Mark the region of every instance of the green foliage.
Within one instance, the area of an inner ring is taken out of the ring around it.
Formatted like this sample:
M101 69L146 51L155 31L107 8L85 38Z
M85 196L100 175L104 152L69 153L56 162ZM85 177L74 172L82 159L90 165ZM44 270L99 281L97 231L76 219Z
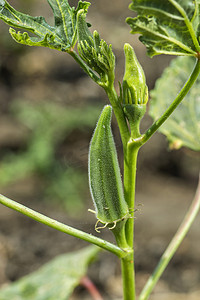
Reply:
M77 15L79 10L82 10L86 13L90 4L89 2L85 2L79 1L77 8L71 7L70 6L67 0L47 0L53 12L55 21L55 25L51 26L45 21L44 17L33 17L26 14L21 13L16 10L5 0L0 0L0 18L6 23L16 28L19 28L26 32L17 32L12 28L10 28L10 33L14 40L19 43L30 46L40 46L49 47L49 48L67 52L74 47L77 41ZM36 36L31 36L27 33L30 32Z
M65 207L73 213L75 210L70 201L74 200L77 205L81 208L82 196L85 192L85 186L87 186L87 181L84 170L75 168L71 165L70 159L66 157L66 163L64 167L56 158L55 152L60 143L75 129L84 130L94 127L99 111L99 106L90 106L84 107L84 113L82 108L71 108L52 103L41 102L36 105L23 102L14 102L12 109L14 113L17 117L30 131L29 139L27 143L27 149L19 154L7 154L0 164L0 182L1 186L6 185L10 183L33 174L38 174L43 181L44 196L49 199L56 199L62 201ZM69 176L70 180L66 178Z
M92 246L88 247L83 249L75 252L62 255L59 256L54 259L40 268L40 269L10 285L0 290L0 300L9 300L11 299L16 300L53 300L57 299L62 300L68 300L75 287L79 285L81 278L84 276L91 261L95 258L99 251L99 248ZM76 267L78 262L78 268Z
M160 54L185 55L195 56L200 50L199 42L200 28L199 24L200 18L199 10L200 8L200 1L198 0L190 1L192 0L167 0L163 1L159 0L132 0L132 3L129 8L137 12L138 16L135 18L128 18L127 23L131 26L132 30L131 33L137 33L141 34L140 40L144 43L147 48L149 57Z
M177 149L184 146L197 151L200 151L200 98L199 94L200 82L200 78L198 77L197 81L176 110L160 128L159 131L166 135L170 143L170 147ZM165 69L161 78L157 80L155 88L151 93L152 98L150 108L150 114L153 118L155 120L164 112L171 103L172 99L174 99L186 81L194 66L194 59L190 57L185 58L178 58L174 59L169 67Z
M89 179L90 189L93 200L95 206L97 219L106 226L109 225L114 228L117 222L127 218L129 215L129 210L126 202L124 196L119 165L118 162L116 149L111 129L111 124L112 110L111 106L105 106L100 116L91 141L89 155Z

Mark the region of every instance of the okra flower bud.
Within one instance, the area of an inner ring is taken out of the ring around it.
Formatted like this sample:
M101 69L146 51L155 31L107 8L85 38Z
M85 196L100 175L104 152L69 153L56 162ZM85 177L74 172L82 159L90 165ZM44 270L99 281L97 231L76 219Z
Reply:
M124 45L125 59L125 73L124 75L122 87L123 101L124 104L146 104L148 100L148 90L146 85L146 81L145 77L144 72L138 60L132 47L127 43Z
M146 85L146 81L144 72L137 58L133 49L129 44L125 44L124 48L125 56L125 72L123 80L121 92L121 96L123 108L125 115L128 120L130 126L132 138L136 138L140 136L140 128L139 130L141 120L146 112L146 104L148 100L148 89Z
M118 162L116 149L111 129L111 122L112 110L111 106L108 105L104 107L99 119L90 144L89 155L89 183L91 195L94 203L96 216L98 220L95 227L98 232L98 228L103 228L107 226L113 230L118 222L125 220L129 217L129 210L125 200L121 178L120 170ZM104 226L102 227L97 227L100 221Z
M77 16L77 23L78 45L78 52L81 57L87 64L90 68L94 70L100 75L101 79L106 76L108 76L110 81L114 81L115 56L112 51L112 46L107 44L104 40L100 39L100 37L97 31L94 31L92 35L88 28L85 18L85 12L82 10L80 10ZM107 80L107 78L104 79Z

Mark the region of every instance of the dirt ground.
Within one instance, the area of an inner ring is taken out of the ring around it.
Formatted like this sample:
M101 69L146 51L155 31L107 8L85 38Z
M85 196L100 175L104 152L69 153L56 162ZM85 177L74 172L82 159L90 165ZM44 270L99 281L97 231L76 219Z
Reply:
M163 136L157 134L140 152L138 166L137 189L136 201L139 209L136 214L135 239L135 261L137 292L139 293L180 223L194 197L197 184L200 161L200 154L184 149L177 151L169 151L167 143ZM19 145L23 145L27 132L20 124L13 120L9 111L10 103L19 98L35 101L44 100L62 102L77 105L87 102L95 101L104 105L107 100L104 93L93 83L88 79L74 62L64 54L46 49L29 48L16 57L16 52L22 51L20 47L15 51L12 40L8 40L5 45L1 43L0 88L1 92L0 105L0 149L19 149ZM0 285L12 282L36 269L57 255L79 249L87 244L46 227L31 220L1 205L0 212ZM144 46L134 37L129 34L129 28L124 21L126 17L133 15L128 9L129 0L96 1L92 1L88 21L93 24L92 28L97 29L105 40L112 44L117 58L117 80L122 78L124 61L123 52L123 45L126 41L132 44L145 70L149 89L153 88L155 81L160 75L164 67L168 65L171 58L162 56L151 59L146 56ZM159 282L150 300L200 300L200 216L198 216L187 236ZM63 222L90 233L98 235L94 230L95 219L93 215L86 210L92 206L88 190L83 212L75 217L70 216L62 207L53 203L46 203L41 201L39 192L40 178L34 175L16 182L7 187L1 187L0 192L34 209ZM115 300L122 299L122 288L120 276L120 263L111 255L103 252L89 270L89 276L94 282L102 293L105 300ZM49 12L44 1L32 1L32 14L39 15L44 14L49 19ZM87 166L87 153L84 152L80 162L80 149L74 149L73 164ZM70 300L91 299L82 287L78 287ZM112 241L112 234L107 230L103 230L101 236ZM0 32L7 40L7 27L0 23ZM147 128L151 121L149 117L145 117L142 128ZM117 146L120 142L117 133L117 127L113 124ZM84 141L85 145L89 145L89 136ZM120 157L121 149L118 147ZM2 150L0 154L3 157Z

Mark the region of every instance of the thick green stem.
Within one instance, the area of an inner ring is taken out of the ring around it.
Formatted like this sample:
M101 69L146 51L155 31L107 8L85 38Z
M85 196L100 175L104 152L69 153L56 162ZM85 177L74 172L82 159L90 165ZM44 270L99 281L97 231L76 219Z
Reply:
M135 278L134 269L133 252L126 256L126 258L121 259L122 278L123 282L123 296L124 296L123 300L134 300L135 298Z
M114 229L112 229L113 234L115 235L115 239L117 243L117 244L119 247L127 252L130 252L131 250L128 245L126 240L125 225L125 220L124 220L120 222L118 222L118 223Z
M125 147L130 137L130 134L126 119L124 114L123 109L120 102L118 98L118 96L114 88L113 83L112 85L107 87L108 88L104 88L107 94L114 111L114 113L116 117L119 128L122 141L123 147Z
M190 76L188 80L178 95L172 103L161 117L156 121L153 124L140 139L141 144L142 144L146 143L149 139L159 128L173 112L181 102L188 92L192 86L195 82L200 72L200 59L198 59L191 75Z
M182 223L173 238L165 251L162 256L156 268L146 284L140 295L139 300L147 300L157 282L166 268L170 261L173 256L183 240L192 224L200 209L200 181L199 179L199 184L196 193L195 197Z
M92 235L76 229L72 227L66 225L35 211L4 196L0 194L0 203L29 217L36 221L46 225L57 230L75 237L96 245L106 250L111 252L121 258L127 255L127 252L123 250L115 245L104 240L96 237Z
M129 247L133 251L126 258L121 260L122 272L123 284L124 296L124 300L134 300L136 296L135 293L135 281L134 258L134 218L135 196L136 170L137 160L137 156L139 148L131 139L127 144L126 150L124 154L124 188L125 198L127 203L130 210L131 218L127 220L126 227L126 237L127 243Z
M126 235L128 244L132 249L133 247L134 235L134 220L135 200L135 191L136 177L137 161L138 151L139 149L137 145L130 140L130 141L127 145L126 152L124 156L124 192L126 201L130 210L130 211L132 218L131 218L127 221L126 228Z

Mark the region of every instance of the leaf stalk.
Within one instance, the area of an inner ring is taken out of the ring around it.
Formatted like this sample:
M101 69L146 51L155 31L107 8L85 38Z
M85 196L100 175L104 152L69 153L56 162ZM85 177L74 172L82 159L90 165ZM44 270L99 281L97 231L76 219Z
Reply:
M191 88L195 82L199 75L200 71L200 59L197 59L195 66L188 80L180 92L172 103L160 118L154 122L151 126L138 140L141 144L141 145L146 143L150 138L161 126L169 117L174 111L184 98Z
M4 196L0 194L0 203L14 210L19 212L24 215L25 215L38 222L46 225L57 230L75 237L93 244L103 249L113 253L114 254L120 258L124 257L129 254L126 251L111 243L80 230L74 228L70 226L64 224L51 218L46 216L31 209L23 205Z

